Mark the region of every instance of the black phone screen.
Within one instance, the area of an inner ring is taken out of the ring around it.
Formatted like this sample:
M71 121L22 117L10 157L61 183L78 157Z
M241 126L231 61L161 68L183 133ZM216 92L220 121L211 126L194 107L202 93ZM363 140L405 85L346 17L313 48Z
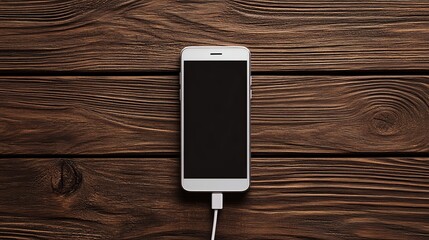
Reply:
M248 113L248 96L247 61L231 61L184 61L184 94L183 98L184 106L184 178L247 178L247 155L249 150L247 145Z

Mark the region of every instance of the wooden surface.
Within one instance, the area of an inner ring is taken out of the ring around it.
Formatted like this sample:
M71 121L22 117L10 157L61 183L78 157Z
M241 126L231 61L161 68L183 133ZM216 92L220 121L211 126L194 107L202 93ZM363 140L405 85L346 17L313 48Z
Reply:
M2 209L0 216L0 233L3 238L66 239L208 239L211 224L210 195L186 193L179 188L179 158L138 158L44 159L20 159L2 159L0 171L0 205ZM429 235L428 221L429 217L429 158L253 158L252 163L252 187L246 194L232 194L225 197L225 209L220 212L217 239L424 239Z
M178 80L176 76L151 76L139 77L133 76L121 77L81 76L59 77L48 76L36 77L2 77L0 83L0 106L2 125L0 129L0 148L2 154L111 154L126 153L179 154L179 121ZM423 76L255 76L253 81L252 118L252 153L295 152L315 153L410 152L429 152L429 77Z
M63 71L178 71L179 53L183 47L191 45L245 45L252 51L253 69L257 71L354 70L381 70L412 69L427 70L429 66L429 2L425 0L399 1L375 1L370 0L356 1L316 1L312 0L294 1L245 0L233 1L191 1L153 0L103 1L87 0L81 1L22 0L18 1L1 1L0 6L1 31L0 46L0 70Z
M0 1L0 239L209 239L212 221L209 195L182 191L179 182L179 134L178 67L181 48L190 45L245 45L252 51L253 88L252 111L252 184L248 192L227 195L219 219L217 239L323 240L328 239L429 239L429 2L424 0L374 1L268 1L264 0L236 1L144 1L138 0L116 1L31 1Z

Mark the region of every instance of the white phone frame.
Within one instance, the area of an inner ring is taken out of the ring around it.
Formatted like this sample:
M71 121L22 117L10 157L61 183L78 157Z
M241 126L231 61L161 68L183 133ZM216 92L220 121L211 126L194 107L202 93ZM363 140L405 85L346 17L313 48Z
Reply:
M250 185L250 109L251 87L250 51L246 47L236 46L194 46L190 47L186 47L182 50L181 55L180 88L181 118L181 183L183 188L188 191L205 192L237 192L246 191ZM247 178L242 178L226 179L220 178L216 179L184 178L184 100L185 102L184 93L184 61L214 61L237 60L247 61L247 149ZM223 53L220 55L211 55L211 53Z

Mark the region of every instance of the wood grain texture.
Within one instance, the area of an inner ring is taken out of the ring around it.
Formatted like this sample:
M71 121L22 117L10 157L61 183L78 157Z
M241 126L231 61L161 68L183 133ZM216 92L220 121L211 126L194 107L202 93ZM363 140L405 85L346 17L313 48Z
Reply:
M243 45L251 48L254 71L356 70L380 70L415 69L426 70L429 66L429 2L422 0L400 1L286 1L251 0L225 1L143 1L139 0L113 1L86 0L81 1L26 1L0 1L0 70L61 71L177 71L180 49L189 45Z
M0 153L5 154L83 154L139 153L178 154L179 148L179 120L178 81L176 77L163 76L89 77L25 77L2 77L0 84ZM253 81L252 118L252 153L289 152L330 153L351 152L429 152L429 76L364 76L360 77L342 76L255 76Z
M208 239L211 228L212 216L208 194L188 194L179 188L179 159L152 158L112 159L28 159L15 158L0 160L0 239ZM225 207L220 214L217 239L375 239L429 239L429 158L258 158L252 160L252 187L247 193L226 195Z
M0 84L0 148L2 153L17 154L72 154L83 153L90 154L168 152L177 152L179 143L178 128L179 113L178 108L178 80L173 77L108 77L2 77Z
M261 77L254 80L252 108L252 140L256 151L279 152L324 152L328 153L339 152L429 152L429 78L425 76L367 76L363 77L335 76L317 76L293 77L277 76Z

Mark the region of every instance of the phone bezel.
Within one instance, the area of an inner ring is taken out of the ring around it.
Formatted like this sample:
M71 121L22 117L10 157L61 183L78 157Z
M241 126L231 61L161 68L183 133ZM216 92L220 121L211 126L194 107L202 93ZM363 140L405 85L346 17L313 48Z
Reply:
M188 191L205 192L238 192L247 190L250 185L250 90L250 76L250 51L246 47L236 46L196 46L194 47L186 47L182 50L181 55L180 87L181 121L181 184L184 189ZM184 99L184 86L185 82L183 77L184 71L184 61L214 61L237 60L247 61L247 150L247 178L221 179L208 179L184 178ZM218 53L222 53L222 55L211 55L213 52Z

